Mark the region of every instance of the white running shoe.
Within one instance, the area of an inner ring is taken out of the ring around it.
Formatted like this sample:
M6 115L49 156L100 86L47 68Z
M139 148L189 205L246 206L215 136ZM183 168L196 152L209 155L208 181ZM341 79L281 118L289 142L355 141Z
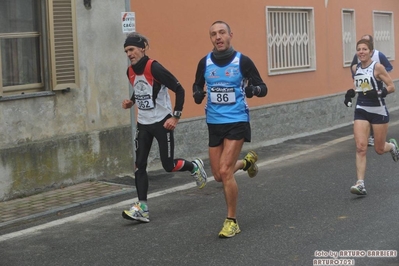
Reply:
M191 175L195 178L197 186L201 189L204 187L205 187L207 180L207 175L205 170L204 169L204 165L203 161L199 158L196 158L193 162L195 166L196 167L194 171Z
M366 189L365 188L364 183L356 183L355 185L351 187L350 191L352 194L361 195L367 195Z
M147 204L143 202L135 202L129 210L124 210L122 213L122 217L129 220L134 220L148 223L149 221L150 223L149 217L149 213Z

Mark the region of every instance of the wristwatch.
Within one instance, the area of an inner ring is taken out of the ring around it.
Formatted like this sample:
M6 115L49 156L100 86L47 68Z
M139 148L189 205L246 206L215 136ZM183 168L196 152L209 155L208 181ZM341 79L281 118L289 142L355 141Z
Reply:
M180 119L182 112L180 111L174 111L173 113L173 117L178 118L176 119Z

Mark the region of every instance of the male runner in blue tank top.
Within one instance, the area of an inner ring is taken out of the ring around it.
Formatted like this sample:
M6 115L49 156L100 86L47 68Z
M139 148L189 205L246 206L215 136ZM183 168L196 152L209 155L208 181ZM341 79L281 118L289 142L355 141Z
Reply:
M234 50L230 43L233 35L228 24L222 21L215 21L210 28L210 39L213 45L213 51L200 60L197 68L195 81L193 87L193 96L196 103L200 104L207 95L207 99L205 109L209 135L209 157L212 172L216 181L223 183L225 199L227 206L227 217L219 234L220 238L232 237L241 232L236 217L236 212L238 189L234 174L239 169L246 171L250 177L256 176L258 169L256 164L257 154L253 151L248 152L243 160L238 160L244 142L251 142L251 132L249 114L249 108L245 98L264 97L267 93L267 88L252 60L248 57ZM203 90L206 84L206 91Z

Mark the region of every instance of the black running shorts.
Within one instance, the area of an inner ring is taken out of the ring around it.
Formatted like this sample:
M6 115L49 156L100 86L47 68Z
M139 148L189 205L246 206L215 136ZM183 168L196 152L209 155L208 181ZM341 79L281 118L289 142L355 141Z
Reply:
M231 140L237 140L244 139L244 142L251 142L251 130L249 122L237 122L239 123L219 124L208 124L209 142L209 147L216 147L222 144L222 143L225 138Z
M356 108L354 115L354 120L365 120L369 122L371 124L384 124L389 122L389 112L387 116L382 115L373 113L370 113L362 109L358 108Z

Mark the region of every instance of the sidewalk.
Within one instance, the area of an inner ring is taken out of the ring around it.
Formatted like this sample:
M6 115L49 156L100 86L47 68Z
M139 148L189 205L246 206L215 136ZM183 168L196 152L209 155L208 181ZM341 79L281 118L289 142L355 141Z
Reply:
M5 226L14 223L36 218L47 215L56 213L63 210L93 203L101 200L105 200L114 197L133 192L136 189L130 185L116 184L100 181L94 181L92 182L87 182L74 185L26 197L0 202L0 229Z

